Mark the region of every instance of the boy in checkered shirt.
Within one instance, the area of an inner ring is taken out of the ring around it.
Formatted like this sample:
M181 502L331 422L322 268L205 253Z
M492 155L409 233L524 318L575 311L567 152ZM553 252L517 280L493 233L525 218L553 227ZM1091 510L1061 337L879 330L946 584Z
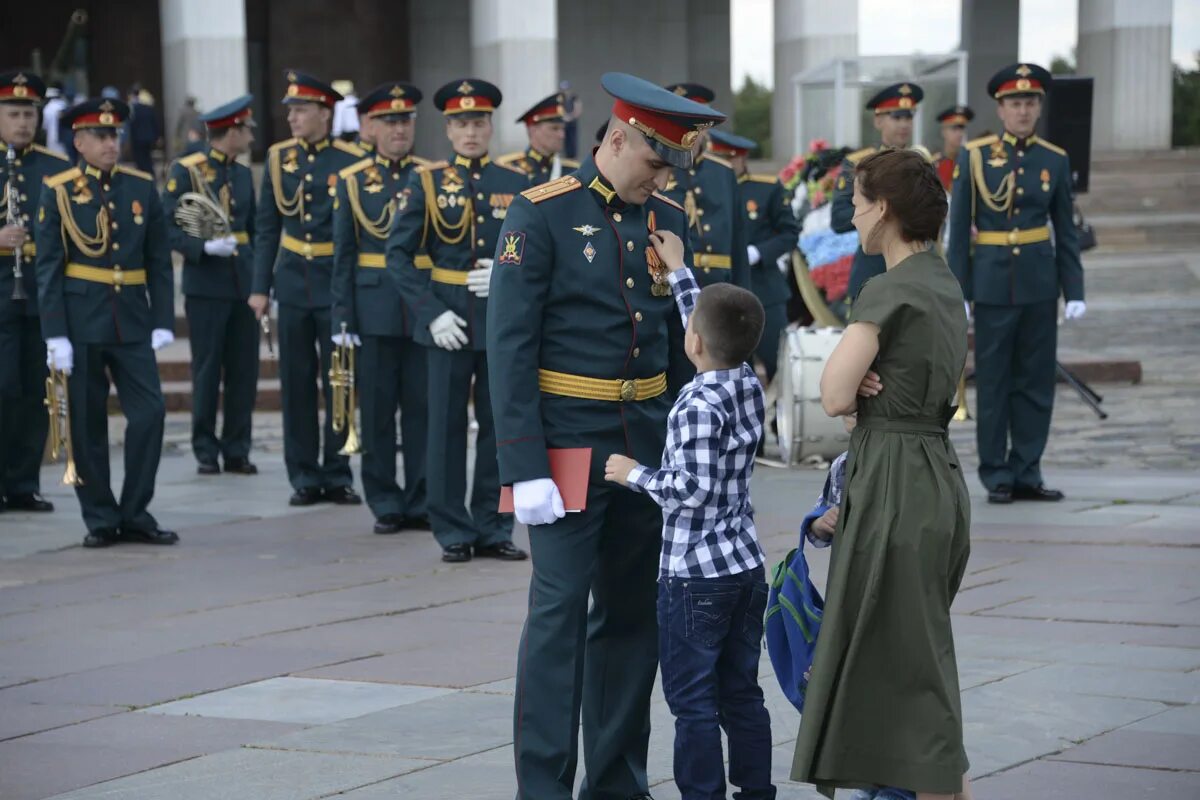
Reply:
M683 245L674 234L664 231L650 234L655 250L670 272L668 279L686 328L685 349L698 374L681 391L668 418L668 436L660 469L647 468L622 455L610 455L606 465L606 479L649 494L663 509L664 522L658 598L659 648L664 695L676 720L674 775L683 800L726 796L721 727L729 738L729 781L739 787L742 800L773 800L770 721L758 680L764 614L768 593L749 493L754 458L764 427L763 389L748 363L762 335L765 312L752 292L721 282L700 290L690 270L683 265Z

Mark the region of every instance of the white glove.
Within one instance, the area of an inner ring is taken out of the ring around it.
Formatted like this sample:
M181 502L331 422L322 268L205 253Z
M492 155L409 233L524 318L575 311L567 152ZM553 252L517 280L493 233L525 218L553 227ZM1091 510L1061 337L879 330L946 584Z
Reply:
M1083 301L1068 301L1065 307L1064 314L1065 320L1073 320L1080 319L1086 315L1086 303Z
M490 281L493 259L477 259L477 268L468 272L466 278L468 290L480 298L488 298L490 289Z
M342 346L347 344L351 344L356 347L360 347L362 343L360 338L357 334L351 333L342 334L341 332L332 335L332 340L335 345Z
M964 308L967 320L970 321L972 317L970 301L964 300Z
M234 236L230 235L224 237L216 238L204 242L204 252L208 255L216 257L228 257L234 254L237 246L237 242Z
M761 254L757 247L750 243L747 247L748 262L751 266L755 265L761 261Z
M441 348L449 350L458 350L468 343L469 339L464 329L468 323L452 311L447 310L430 323L429 330L436 345Z
M776 266L783 275L787 276L791 267L791 252L781 255L776 261Z
M513 487L514 510L517 520L523 524L532 525L550 524L565 516L564 504L560 493L552 478L541 478L527 481L516 482Z
M64 337L53 337L46 340L47 354L47 366L51 368L61 370L69 375L73 368L73 348L68 338Z
M151 333L151 345L153 350L157 351L174 342L175 338L172 331L165 329L153 329Z

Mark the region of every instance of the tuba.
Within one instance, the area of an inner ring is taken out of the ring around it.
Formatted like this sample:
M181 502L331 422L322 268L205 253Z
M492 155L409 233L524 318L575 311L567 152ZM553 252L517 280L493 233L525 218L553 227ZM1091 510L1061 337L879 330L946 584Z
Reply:
M50 368L45 384L46 396L44 402L48 410L49 423L50 457L52 461L58 461L61 455L65 455L66 467L61 483L70 486L81 486L84 482L79 476L75 465L70 424L70 412L68 388L68 374L63 370Z
M361 444L356 425L357 397L355 378L355 347L349 340L347 325L344 321L341 325L342 343L335 346L329 373L329 381L332 397L332 429L336 434L347 430L346 442L338 453L343 456L362 453Z
M186 192L179 197L174 217L181 230L188 235L206 240L230 235L232 227L228 216L219 204L205 194L197 192Z

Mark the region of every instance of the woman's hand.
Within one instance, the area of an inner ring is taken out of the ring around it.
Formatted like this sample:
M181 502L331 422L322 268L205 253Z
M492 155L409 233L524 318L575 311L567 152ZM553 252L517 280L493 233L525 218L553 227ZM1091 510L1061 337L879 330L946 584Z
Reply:
M833 538L837 523L839 514L839 508L835 506L826 511L821 517L813 521L811 525L811 530L816 537L828 542Z
M863 378L858 388L857 395L861 397L872 397L876 396L882 391L883 385L879 375L872 371L868 371Z

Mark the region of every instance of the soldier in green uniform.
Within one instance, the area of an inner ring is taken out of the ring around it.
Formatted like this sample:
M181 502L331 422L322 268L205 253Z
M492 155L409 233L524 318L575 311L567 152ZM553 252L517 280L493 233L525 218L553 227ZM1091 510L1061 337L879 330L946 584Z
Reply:
M411 84L395 82L374 88L359 103L362 130L368 130L376 145L372 155L341 171L335 200L333 229L335 256L331 286L333 342L341 345L343 323L354 344L361 345L358 361L358 382L363 434L362 479L366 501L376 519L374 533L389 534L405 529L428 529L425 482L427 395L425 348L413 341L412 314L404 304L395 282L385 274L385 251L397 203L414 169L429 162L412 155L417 108L423 93ZM396 482L396 408L401 410L405 478L403 490Z
M184 257L182 280L192 359L192 445L199 475L216 475L222 470L217 457L223 458L225 473L250 475L258 473L250 459L252 414L255 403L259 368L258 347L259 328L246 301L250 293L253 268L252 242L255 218L255 199L250 169L235 159L248 151L254 139L250 95L246 95L200 116L207 129L209 149L182 157L171 166L163 197L164 212L168 221L171 246ZM228 235L206 239L187 233L174 218L180 197L190 192L205 196L220 207L232 226ZM224 379L223 427L219 438L215 431L223 375Z
M1057 307L1060 295L1066 299L1065 318L1076 319L1086 313L1082 267L1072 215L1071 171L1067 152L1034 134L1051 75L1044 68L1030 64L1014 64L999 71L988 83L989 94L996 98L1004 132L970 141L960 155L954 172L947 262L960 280L966 300L974 304L979 470L990 503L1009 503L1015 500L1061 501L1063 493L1044 487L1040 466L1052 415L1056 374Z
M118 132L130 113L126 103L102 98L85 101L65 111L62 118L74 130L74 146L83 158L79 165L45 179L38 208L36 273L42 330L51 367L69 372L70 427L77 470L83 484L75 487L88 533L83 542L85 547L106 547L120 540L172 545L179 540L175 533L161 528L149 512L162 446L165 409L154 351L174 341L173 275L166 219L151 174L116 165L119 153ZM107 402L111 376L126 423L124 448L125 478L119 501L110 488Z
M669 229L685 242L685 263L692 257L683 207L660 194L674 168L689 169L701 131L724 118L720 113L630 75L608 73L601 84L616 100L605 141L576 173L524 192L508 212L497 253L489 312L488 344L502 483L512 485L517 519L529 526L533 563L529 611L519 652L514 722L516 768L519 800L566 800L572 796L581 710L586 774L580 800L648 798L646 770L650 696L657 668L656 575L663 517L654 502L603 481L607 454L621 452L644 463L659 464L671 402L666 373L671 362L685 358L682 348L672 349L667 320L678 315L651 232ZM586 509L565 515L561 493L551 476L547 448L591 448Z
M45 512L52 511L54 506L40 495L40 469L48 428L47 412L43 403L46 368L46 352L40 328L34 260L36 251L31 225L43 179L70 166L64 157L33 142L38 128L38 108L47 93L45 83L33 73L9 72L0 74L0 191L0 307L0 509ZM19 290L17 284L17 255L21 258ZM16 196L16 206L9 209L10 194ZM8 225L10 214L18 221Z
M518 118L517 122L525 124L529 140L529 146L526 150L501 156L496 159L497 163L519 169L528 175L531 185L540 185L578 169L580 162L561 156L565 143L565 122L564 95L560 92L542 99Z
M305 74L290 69L286 74L288 89L282 102L288 106L288 122L294 137L270 147L257 210L254 252L254 277L249 303L259 319L267 311L272 286L279 305L278 326L284 434L284 453L289 481L295 490L288 503L302 507L325 500L344 505L361 504L361 499L353 489L349 458L339 454L345 438L332 430L331 392L328 376L334 346L329 339L331 298L330 283L333 265L332 214L338 173L365 156L353 143L330 139L329 128L333 105L342 98L329 85ZM316 382L320 377L326 408L323 435L319 421Z
M757 352L764 365L769 381L773 379L777 369L777 356L780 337L787 325L787 302L790 296L787 273L779 268L780 259L789 256L798 244L799 226L791 207L791 198L776 175L749 173L747 165L748 154L758 145L752 140L715 129L710 132L710 148L712 152L729 160L738 178L739 194L739 210L744 218L752 290L763 305L765 312L765 326ZM790 271L789 259L785 267Z
M906 82L891 85L878 92L866 104L866 109L874 111L874 126L880 132L882 147L865 147L846 156L834 190L831 212L831 229L839 234L854 231L853 182L855 165L865 157L882 149L895 149L909 147L912 141L913 115L923 96L923 90L916 84ZM861 246L856 251L851 269L846 297L851 304L867 280L885 271L884 259L879 255L866 255Z
M965 139L966 126L975 116L973 110L964 105L955 105L939 113L936 118L940 124L944 148L933 156L932 162L938 174L939 179L948 193L952 190L953 170Z
M488 155L493 113L503 99L499 88L485 81L471 78L449 82L438 90L433 101L446 118L446 131L454 152L454 162L438 161L415 170L401 198L386 250L387 269L397 281L412 316L412 335L427 349L428 407L427 505L432 529L447 562L464 562L475 556L513 560L525 559L527 554L512 544L512 514L500 514L495 435L490 398L486 329L490 277L500 229L513 198L530 185L525 172L493 162ZM466 503L467 401L473 397L478 430L473 486L469 510ZM416 257L424 247L433 266L422 270Z

